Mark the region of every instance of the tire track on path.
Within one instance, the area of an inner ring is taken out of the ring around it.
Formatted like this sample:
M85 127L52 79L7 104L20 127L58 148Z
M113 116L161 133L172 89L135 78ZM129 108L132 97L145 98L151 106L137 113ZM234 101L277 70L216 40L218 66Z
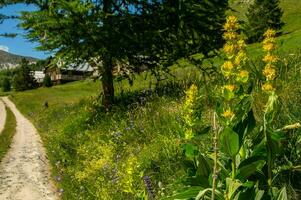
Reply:
M10 149L0 165L0 200L54 200L58 199L54 188L50 178L49 165L42 143L37 131L30 121L24 117L7 97L2 98L2 99L6 105L10 108L16 117L17 125L16 132Z

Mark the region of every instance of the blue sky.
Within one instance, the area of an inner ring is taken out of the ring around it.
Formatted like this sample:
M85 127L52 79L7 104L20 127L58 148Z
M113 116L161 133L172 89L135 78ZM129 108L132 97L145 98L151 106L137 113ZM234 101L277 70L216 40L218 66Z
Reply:
M8 19L10 20L6 20L1 24L0 25L0 33L16 33L19 35L15 38L8 38L0 37L0 49L3 50L7 51L14 54L26 56L29 56L42 59L47 57L51 55L44 52L43 52L35 50L35 48L38 44L37 43L33 43L29 41L25 38L25 33L22 29L17 27L18 23L17 19L11 20L13 19ZM10 15L18 15L19 12L24 10L29 11L33 10L36 8L33 6L28 6L24 4L16 4L18 5L13 5L2 8L0 11L1 14Z

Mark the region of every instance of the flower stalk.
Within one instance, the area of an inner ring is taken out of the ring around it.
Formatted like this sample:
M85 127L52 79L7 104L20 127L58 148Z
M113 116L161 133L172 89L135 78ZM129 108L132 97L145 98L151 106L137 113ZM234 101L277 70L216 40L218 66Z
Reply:
M218 142L219 132L217 128L216 117L216 112L213 112L213 130L214 134L213 141L214 159L213 175L212 188L212 193L211 200L215 200L215 192L217 183L218 169Z
M276 102L272 99L275 99L275 91L276 89L274 85L274 81L277 73L275 64L277 63L278 59L278 58L274 53L277 47L276 46L276 42L275 37L277 32L271 29L268 29L264 34L263 46L263 50L267 53L266 54L263 59L264 63L265 61L265 66L262 72L265 78L265 82L262 86L262 90L268 93L269 95L269 102L267 103L263 119L263 129L266 142L267 156L268 179L268 188L270 192L272 185L273 174L272 171L273 167L273 163L271 142L271 137L267 129L268 124L267 119L267 114L273 110L274 105L272 105Z

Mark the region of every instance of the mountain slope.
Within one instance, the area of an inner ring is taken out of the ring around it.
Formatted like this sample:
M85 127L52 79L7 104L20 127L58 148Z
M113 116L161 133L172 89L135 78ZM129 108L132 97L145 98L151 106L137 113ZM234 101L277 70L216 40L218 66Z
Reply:
M36 62L38 59L30 57L28 57L17 55L0 50L0 68L7 67L14 67L18 64L20 63L23 58L27 59L30 62Z

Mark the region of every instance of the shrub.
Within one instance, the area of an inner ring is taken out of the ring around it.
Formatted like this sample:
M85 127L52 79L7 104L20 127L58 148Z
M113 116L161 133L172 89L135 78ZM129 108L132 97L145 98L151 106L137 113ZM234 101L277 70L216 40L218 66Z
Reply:
M46 74L44 79L43 82L43 86L47 87L51 87L52 86L51 77L47 74Z
M246 15L248 20L248 22L245 28L245 33L248 38L248 42L258 42L263 40L263 35L265 31L269 28L271 28L275 30L280 30L283 26L284 24L282 20L281 20L283 13L282 9L279 6L279 0L255 0L253 4L250 6Z
M2 84L3 92L7 92L11 90L11 83L9 78L5 77L3 80Z
M22 91L35 88L37 87L37 83L34 78L29 66L29 62L25 59L24 58L21 62L20 66L17 68L16 69L13 79L13 86L16 91Z

